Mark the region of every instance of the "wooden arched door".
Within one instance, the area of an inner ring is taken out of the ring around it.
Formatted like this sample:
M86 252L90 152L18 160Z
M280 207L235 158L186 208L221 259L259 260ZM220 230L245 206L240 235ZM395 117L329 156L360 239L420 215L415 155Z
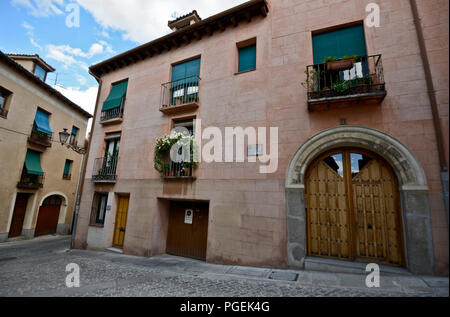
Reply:
M42 206L40 207L35 232L35 237L50 234L55 234L57 230L59 215L62 203L62 199L58 196L54 195L56 196L51 196L45 199Z
M372 153L359 149L341 149L329 152L318 158L309 168L306 175L308 255L361 261L400 266L404 265L401 212L400 208L397 179L392 169L383 159Z

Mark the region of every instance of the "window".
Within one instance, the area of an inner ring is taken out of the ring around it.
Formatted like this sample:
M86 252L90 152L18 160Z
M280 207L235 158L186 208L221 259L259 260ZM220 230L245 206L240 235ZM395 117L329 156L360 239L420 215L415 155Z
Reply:
M72 129L72 132L70 136L69 143L70 144L72 145L76 145L77 138L79 131L79 129L78 128L74 126Z
M50 127L49 120L50 114L46 112L41 109L37 109L34 125L34 130L44 134L51 135L53 134Z
M71 172L73 163L74 162L70 160L66 160L63 175L63 179L68 180L72 179L71 178Z
M105 101L103 105L102 111L103 113L110 112L115 114L115 117L119 116L123 111L125 103L126 96L128 85L128 80L125 80L114 84L113 83L110 93L108 97ZM108 117L107 119L112 119Z
M35 68L34 72L35 76L36 76L43 81L47 80L46 79L47 72L41 67L37 64L35 64Z
M8 108L10 96L12 93L4 88L0 86L0 116L7 118Z
M327 57L335 57L339 59L345 56L351 56L355 55L360 56L366 56L367 54L363 24L358 25L321 33L312 35L313 42L314 64L322 64Z
M171 105L179 105L198 101L201 59L197 58L183 63L173 65L172 69L171 98Z
M91 225L94 226L103 226L105 222L106 210L107 212L108 194L106 193L95 193L94 196L92 208L91 221Z
M194 136L195 132L195 126L194 122L195 118L191 118L193 119L186 119L174 120L173 123L173 130L177 131L175 132L187 133L191 136Z
M250 40L242 42L237 44L238 50L238 73L254 70L256 69L256 38Z

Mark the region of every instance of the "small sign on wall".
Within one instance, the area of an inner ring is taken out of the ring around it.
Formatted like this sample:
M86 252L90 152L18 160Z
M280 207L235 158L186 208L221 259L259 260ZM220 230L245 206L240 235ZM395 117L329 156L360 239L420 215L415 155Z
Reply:
M260 145L248 145L248 156L261 156L262 154L263 149L263 145L259 144Z
M106 211L111 211L111 206L109 205L107 206L106 207Z
M193 224L193 212L194 214L193 210L188 209L188 210L185 211L185 224Z

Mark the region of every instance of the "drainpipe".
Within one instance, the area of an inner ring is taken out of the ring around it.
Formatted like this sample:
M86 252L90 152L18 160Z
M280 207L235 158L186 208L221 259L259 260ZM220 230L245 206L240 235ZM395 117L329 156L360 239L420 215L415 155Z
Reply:
M424 68L427 87L431 108L436 139L437 141L438 151L441 173L441 179L443 187L444 196L447 220L449 225L449 180L448 169L446 161L445 150L442 131L436 97L428 55L423 34L423 30L421 24L416 0L410 0L412 11L420 49L421 56Z
M82 169L80 175L79 185L78 185L76 202L74 215L72 227L71 244L71 249L74 249L76 231L80 206L86 173L87 163L89 157L90 149L92 142L92 135L93 137L97 113L100 94L102 86L102 80L90 71L88 72L96 79L99 84L98 92L96 100L96 104L90 133L88 142L87 151L83 158Z

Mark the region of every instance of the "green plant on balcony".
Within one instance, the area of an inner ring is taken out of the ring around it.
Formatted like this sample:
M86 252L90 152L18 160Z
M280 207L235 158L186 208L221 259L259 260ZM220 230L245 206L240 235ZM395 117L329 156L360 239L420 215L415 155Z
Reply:
M309 71L307 70L304 72L306 76L306 80L300 84L309 91L315 90L315 87L319 80L320 82L320 77L323 72L318 70L313 70Z
M331 89L333 91L337 93L342 93L350 89L351 88L351 84L349 81L345 80L341 80L341 81L336 82L332 84Z
M174 145L185 148L189 146L190 152L190 162L183 162L182 164L183 168L196 168L198 165L197 152L197 148L195 140L193 136L188 136L182 133L172 133L172 134L165 136L161 138L157 139L154 151L154 169L160 173L166 173L170 170L170 166L167 162L166 159Z

